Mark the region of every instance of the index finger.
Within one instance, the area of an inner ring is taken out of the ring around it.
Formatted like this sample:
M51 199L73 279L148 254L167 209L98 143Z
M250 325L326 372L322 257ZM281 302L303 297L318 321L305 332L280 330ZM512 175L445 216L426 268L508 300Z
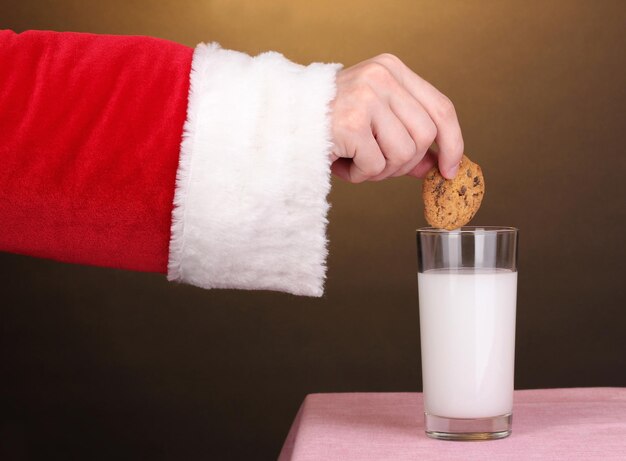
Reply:
M398 58L392 55L382 55L377 58L408 91L414 97L420 102L434 123L437 129L437 134L435 140L439 148L438 162L440 171L446 178L451 179L455 176L464 151L464 143L457 115L453 104L449 99L428 82L416 74Z

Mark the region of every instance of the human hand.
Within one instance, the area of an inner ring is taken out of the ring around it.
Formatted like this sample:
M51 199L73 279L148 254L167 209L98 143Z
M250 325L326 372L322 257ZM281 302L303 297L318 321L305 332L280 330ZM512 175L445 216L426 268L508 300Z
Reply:
M336 97L331 105L333 145L331 156L333 174L354 184L368 180L375 181L390 177L406 175L422 177L437 163L443 176L450 179L455 176L464 151L463 139L454 107L450 100L430 84L414 73L398 58L390 54L383 54L338 72ZM431 149L434 141L438 147L438 153Z

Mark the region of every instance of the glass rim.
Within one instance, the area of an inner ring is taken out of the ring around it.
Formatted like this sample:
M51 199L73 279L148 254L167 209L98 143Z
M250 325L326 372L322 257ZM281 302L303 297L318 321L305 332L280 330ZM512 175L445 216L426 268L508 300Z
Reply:
M420 234L433 234L435 235L440 234L445 235L461 233L462 234L491 233L517 233L519 229L511 226L464 226L460 228L452 230L450 230L432 227L425 227L419 228L415 231Z

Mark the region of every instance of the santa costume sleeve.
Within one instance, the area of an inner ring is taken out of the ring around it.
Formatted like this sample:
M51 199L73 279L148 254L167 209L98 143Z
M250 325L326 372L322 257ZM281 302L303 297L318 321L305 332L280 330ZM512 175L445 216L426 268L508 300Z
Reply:
M330 185L330 134L329 103L334 99L337 64L296 65L273 51L254 57L221 48L216 44L200 44L194 49L155 38L32 31L21 33L0 30L0 250L74 263L165 273L169 279L207 288L267 289L321 297L325 276L327 195Z

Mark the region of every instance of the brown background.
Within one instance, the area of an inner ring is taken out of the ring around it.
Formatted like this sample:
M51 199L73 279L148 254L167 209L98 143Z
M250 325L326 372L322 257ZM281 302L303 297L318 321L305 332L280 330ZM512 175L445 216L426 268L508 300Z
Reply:
M420 370L414 229L424 224L417 181L405 178L382 183L355 186L335 181L331 195L329 279L324 299L308 299L267 292L208 291L169 284L161 276L68 265L5 254L0 256L1 324L0 415L3 458L48 458L61 453L68 459L275 459L302 398L308 393L339 391L419 391ZM626 164L623 145L626 125L625 1L292 1L195 0L86 2L77 0L0 2L0 8L0 27L19 31L31 28L158 36L192 46L199 41L219 41L223 46L253 53L275 48L298 62L339 61L349 65L384 51L394 53L454 100L461 120L468 152L484 167L488 193L475 223L518 226L521 230L516 387L626 386L625 297Z

